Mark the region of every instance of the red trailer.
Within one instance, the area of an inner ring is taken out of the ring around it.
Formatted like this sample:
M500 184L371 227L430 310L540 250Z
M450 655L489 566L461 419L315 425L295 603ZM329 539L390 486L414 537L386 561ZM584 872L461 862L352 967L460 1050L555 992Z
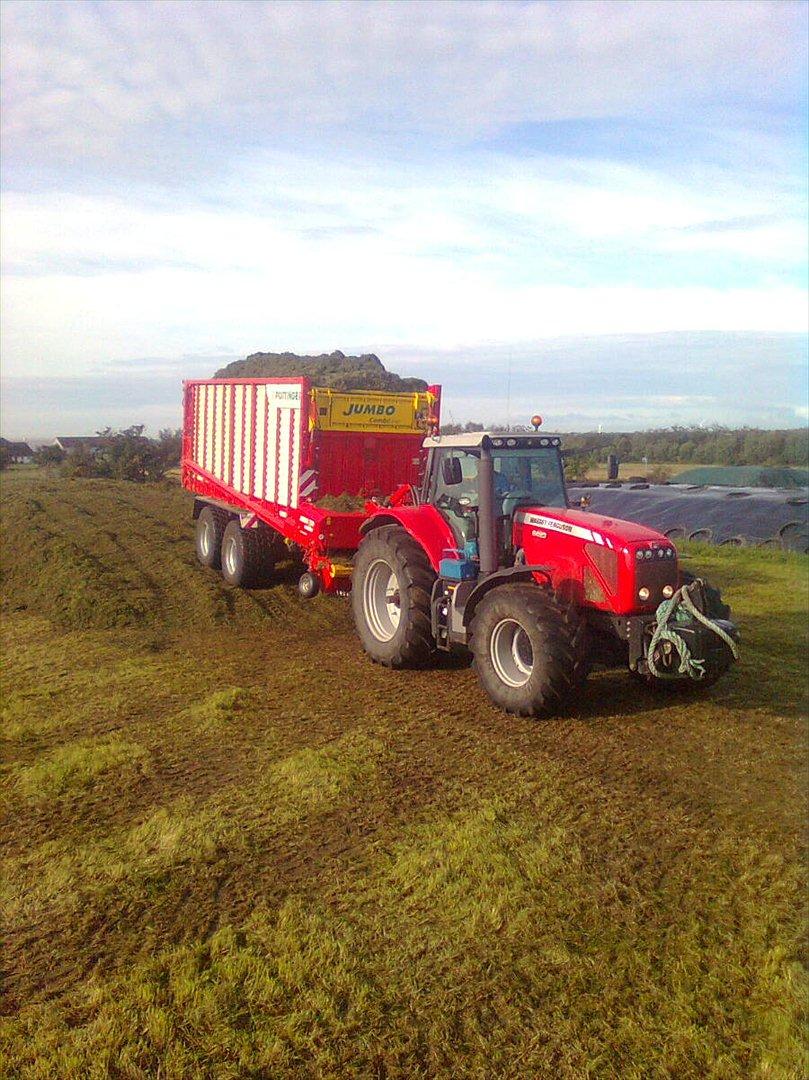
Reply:
M203 564L221 567L225 578L235 584L247 584L261 575L283 551L283 543L300 549L309 572L301 578L301 592L308 596L319 589L342 591L348 588L351 556L359 545L361 523L381 501L396 502L418 483L425 434L438 427L441 387L411 393L345 392L314 386L304 377L196 380L184 382L183 485L195 494L194 516L198 520L197 551ZM317 505L325 497L348 494L368 500L367 511L338 511Z

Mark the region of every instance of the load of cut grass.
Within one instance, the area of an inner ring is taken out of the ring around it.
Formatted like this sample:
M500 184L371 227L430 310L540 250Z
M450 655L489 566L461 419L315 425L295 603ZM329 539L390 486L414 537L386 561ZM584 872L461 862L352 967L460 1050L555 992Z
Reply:
M216 378L273 377L308 377L314 385L345 391L365 390L395 392L411 392L427 390L427 383L421 379L401 376L386 369L380 359L374 354L348 356L337 350L329 354L309 356L290 353L258 352L238 361L233 362L215 373Z
M344 492L339 495L332 495L328 494L323 496L316 501L316 505L322 509L338 512L358 512L363 510L366 502L364 497L346 492Z

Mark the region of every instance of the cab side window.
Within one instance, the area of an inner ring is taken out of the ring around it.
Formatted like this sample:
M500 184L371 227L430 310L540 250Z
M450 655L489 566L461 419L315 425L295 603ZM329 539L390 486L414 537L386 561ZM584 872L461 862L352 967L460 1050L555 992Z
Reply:
M448 449L436 451L436 459L433 475L432 501L437 503L442 495L456 500L465 497L470 499L473 505L477 505L477 485L478 463L477 457L463 450L453 450ZM443 462L448 459L458 459L461 465L462 483L455 485L445 485L443 478Z
M478 501L478 460L476 456L463 450L447 449L436 452L434 465L430 500L447 520L460 546L474 535L474 515L464 512L463 505L476 506ZM443 462L451 457L460 461L462 480L460 484L446 485L443 479Z

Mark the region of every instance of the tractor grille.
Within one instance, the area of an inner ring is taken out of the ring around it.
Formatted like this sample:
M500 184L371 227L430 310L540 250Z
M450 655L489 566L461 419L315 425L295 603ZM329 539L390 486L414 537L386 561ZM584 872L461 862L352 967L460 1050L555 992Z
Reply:
M639 590L644 587L649 589L649 599L642 602L643 606L656 607L664 598L661 590L666 584L676 588L678 583L678 566L674 548L668 546L649 549L638 549L635 554L635 596L637 597Z

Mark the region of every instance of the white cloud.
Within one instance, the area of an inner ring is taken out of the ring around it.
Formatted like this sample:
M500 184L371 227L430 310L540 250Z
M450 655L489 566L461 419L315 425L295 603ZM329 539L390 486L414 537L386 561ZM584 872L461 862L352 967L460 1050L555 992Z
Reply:
M630 3L582 0L565 4L337 2L121 2L98 4L53 0L47 4L19 2L5 5L4 60L6 148L21 159L75 163L75 155L108 163L121 158L134 168L145 153L156 164L165 148L160 132L169 129L187 145L211 121L217 125L214 141L249 141L263 135L338 127L431 132L455 139L514 123L624 115L646 115L738 99L761 105L802 84L805 11L801 4L723 0Z
M760 270L802 257L803 237L780 213L797 212L790 204L726 185L720 198L641 170L545 159L511 162L496 159L444 173L438 166L412 167L406 175L386 166L330 166L312 159L261 155L244 163L236 207L228 205L231 183L203 190L188 204L162 198L8 193L3 200L3 255L8 273L3 296L6 371L86 369L102 359L216 350L223 341L234 352L280 347L322 349L354 343L368 349L419 343L437 348L577 333L655 332L665 330L799 330L806 324L803 292ZM648 257L677 250L702 253L699 278L647 283L632 267L639 250ZM704 259L741 251L751 259L749 281L730 288L705 278ZM594 247L609 266L598 275L591 266Z

